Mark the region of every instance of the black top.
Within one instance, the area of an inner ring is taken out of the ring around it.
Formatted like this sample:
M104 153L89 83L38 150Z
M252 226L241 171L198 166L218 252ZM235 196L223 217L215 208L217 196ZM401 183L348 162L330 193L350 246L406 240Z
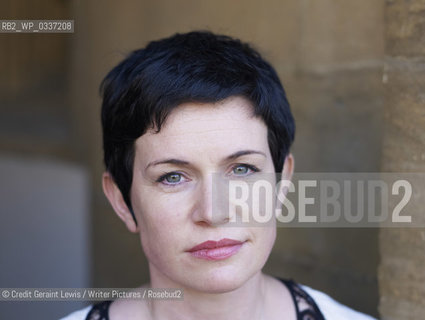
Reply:
M309 294L306 292L297 284L292 280L286 280L277 278L284 283L290 292L292 296L295 307L296 308L297 320L325 320L325 319L317 305ZM108 311L110 304L114 301L105 301L94 305L89 312L85 320L109 320Z

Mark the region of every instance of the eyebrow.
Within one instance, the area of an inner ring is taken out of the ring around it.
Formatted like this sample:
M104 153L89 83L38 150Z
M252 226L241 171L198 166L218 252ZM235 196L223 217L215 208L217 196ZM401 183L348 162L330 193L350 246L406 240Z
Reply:
M150 166L154 166L162 164L168 164L181 165L186 166L190 164L190 162L183 160L172 158L167 158L169 159L159 160L153 161L148 164L145 169L146 171ZM260 151L252 150L242 150L234 153L228 156L223 159L223 162L231 160L234 160L242 156L253 154L259 154L265 156L263 157L267 157L265 153Z

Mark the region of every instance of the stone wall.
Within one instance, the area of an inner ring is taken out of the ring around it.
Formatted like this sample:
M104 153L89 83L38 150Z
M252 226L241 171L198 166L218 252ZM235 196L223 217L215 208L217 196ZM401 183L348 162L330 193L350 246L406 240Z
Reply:
M385 106L384 110L385 124L382 163L382 171L389 172L403 172L424 173L425 169L425 13L425 3L421 1L397 1L386 1L385 13L386 17L386 53L384 78L385 88ZM425 232L423 228L389 229L382 229L379 236L380 244L379 288L380 294L379 310L383 320L404 319L420 319L424 317L425 311ZM419 190L415 200L417 204L410 213L414 218L424 219L425 198L423 190Z

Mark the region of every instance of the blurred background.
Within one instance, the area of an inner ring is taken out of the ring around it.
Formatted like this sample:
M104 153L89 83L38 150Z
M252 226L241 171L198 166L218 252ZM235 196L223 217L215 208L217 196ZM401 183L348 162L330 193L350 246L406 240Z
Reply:
M293 149L298 172L330 172L425 171L425 75L425 3L420 0L331 0L195 1L191 0L121 1L44 0L34 1L1 0L0 19L75 19L75 32L71 34L0 34L0 287L134 287L148 280L147 265L137 236L129 233L107 203L101 188L102 162L99 85L108 70L133 50L141 47L151 40L190 30L205 29L237 37L254 45L276 68L287 92L297 124L296 140ZM398 230L360 229L280 229L277 241L264 271L277 276L289 278L325 292L350 307L383 319L420 319L425 313L425 232L421 229ZM0 319L55 319L85 305L75 302L34 303L2 302L0 306Z

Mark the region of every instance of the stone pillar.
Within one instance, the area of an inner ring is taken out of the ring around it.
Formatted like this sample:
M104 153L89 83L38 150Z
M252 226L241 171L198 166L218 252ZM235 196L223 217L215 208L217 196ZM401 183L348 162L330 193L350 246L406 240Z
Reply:
M400 0L386 0L386 63L383 79L385 86L385 109L384 114L386 125L383 145L382 172L425 172L425 34L425 1L417 0L408 1ZM403 229L381 229L379 238L381 261L378 273L380 296L379 310L383 320L396 319L423 319L425 312L425 233L424 228L405 228ZM417 205L414 213L423 215L425 208ZM419 202L424 203L424 194L422 189L419 193Z

